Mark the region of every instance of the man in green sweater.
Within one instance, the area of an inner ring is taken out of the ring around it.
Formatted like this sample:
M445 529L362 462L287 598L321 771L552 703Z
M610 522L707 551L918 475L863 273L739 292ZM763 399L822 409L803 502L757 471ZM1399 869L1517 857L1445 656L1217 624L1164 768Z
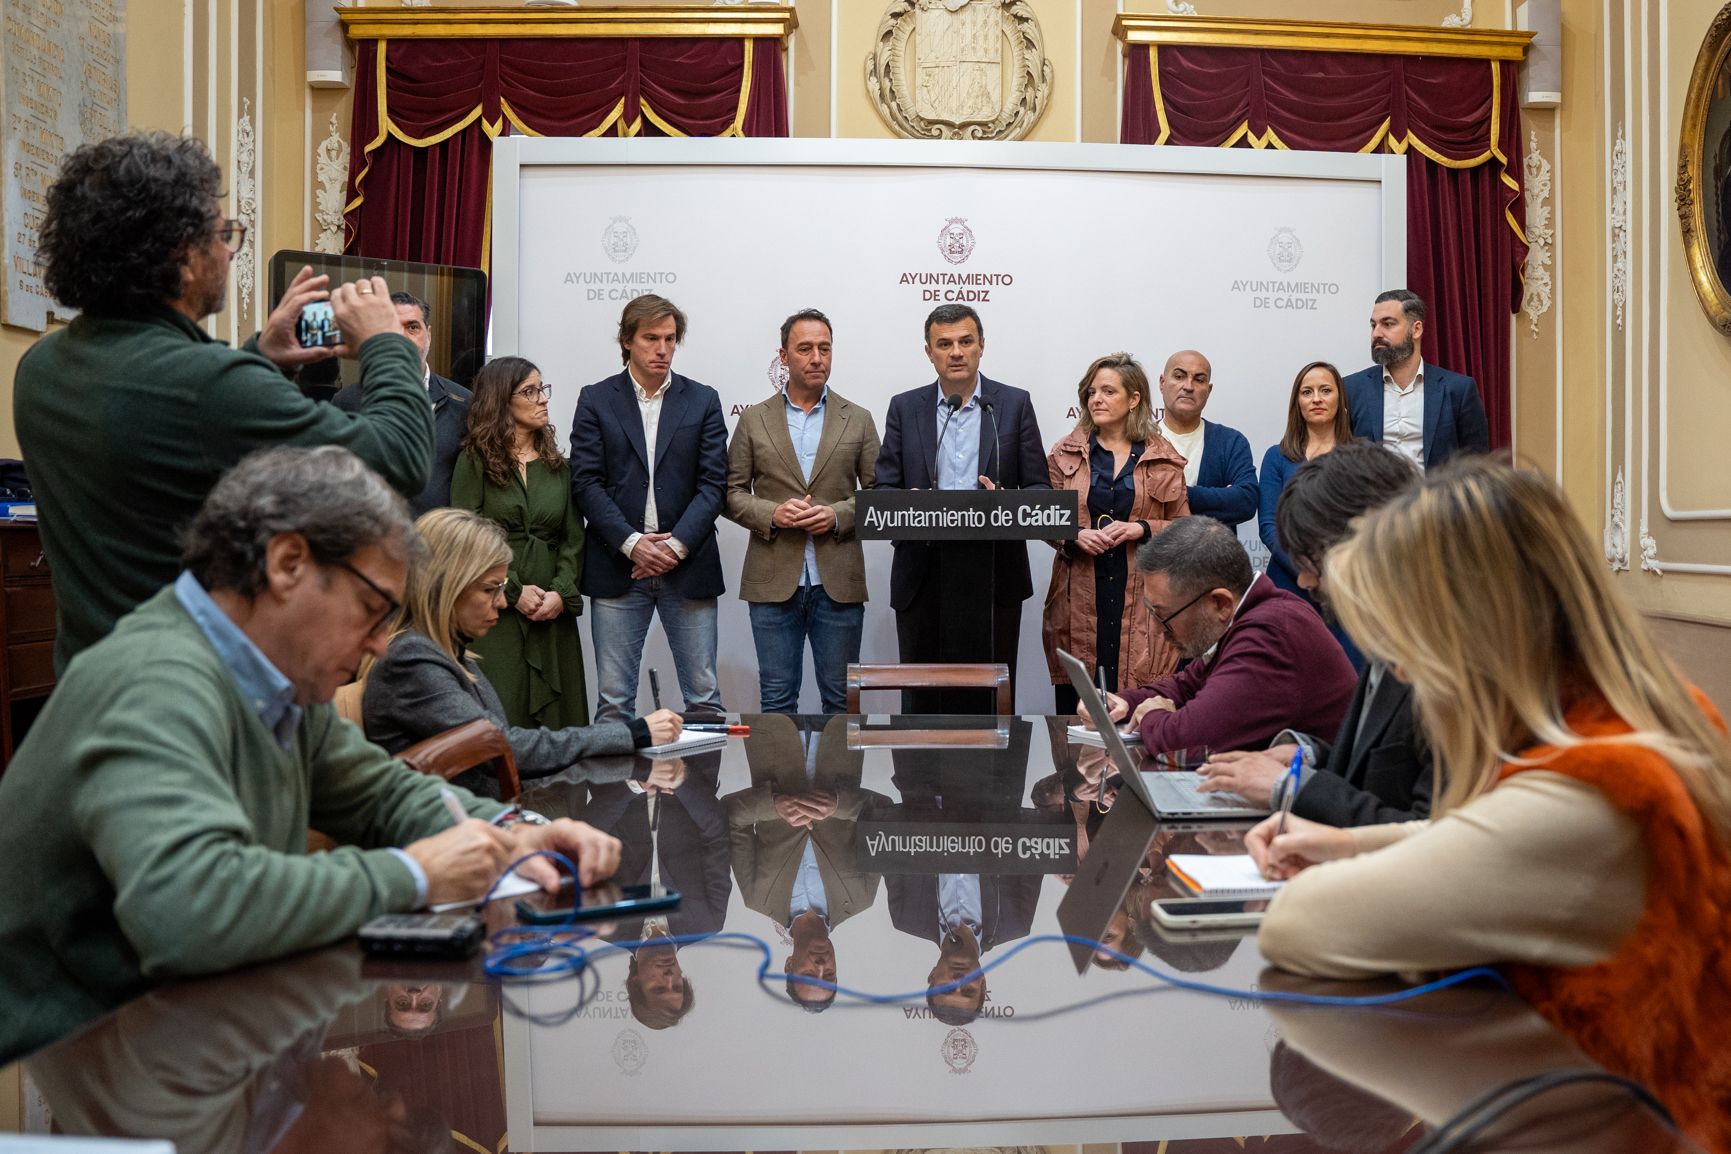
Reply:
M432 419L416 346L402 333L384 281L376 277L327 293L328 279L303 268L258 334L237 351L210 338L198 323L224 306L229 264L245 240L246 227L221 213L221 171L197 139L156 133L121 136L81 148L69 155L49 193L39 240L47 287L61 304L83 311L71 324L40 339L20 361L14 385L14 421L35 496L58 605L57 669L106 634L120 616L175 578L179 537L221 474L253 450L278 445L342 445L355 453L404 494L419 493L426 479L433 445ZM346 412L304 397L284 372L337 355L359 357L363 395L358 412ZM304 304L329 297L345 344L336 348L301 349L294 326Z
M75 658L0 783L0 1066L71 1031L163 979L224 970L342 939L373 916L482 895L507 863L536 849L557 849L576 862L584 885L613 874L619 841L580 822L528 824L497 803L456 791L471 820L456 822L441 798L442 780L412 772L338 717L329 700L367 656L383 653L417 540L403 499L345 449L268 450L247 459L219 482L190 528L181 576L120 621L109 636ZM344 843L331 853L305 853L309 825ZM546 886L558 881L550 861L535 858L522 871Z

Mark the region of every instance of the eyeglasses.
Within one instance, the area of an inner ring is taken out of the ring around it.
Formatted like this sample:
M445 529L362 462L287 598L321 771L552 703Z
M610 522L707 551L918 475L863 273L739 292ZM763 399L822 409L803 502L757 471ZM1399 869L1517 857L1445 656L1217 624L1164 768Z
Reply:
M1156 623L1167 636L1175 638L1170 626L1171 622L1203 598L1213 591L1211 589L1204 589L1178 609L1163 617L1159 615L1157 608L1144 597L1143 602L1148 611L1155 616Z
M221 226L215 230L215 236L220 239L231 253L237 253L243 247L247 233L247 224L231 219L225 219Z
M543 382L539 385L525 385L515 390L515 396L534 401L541 401L549 398L553 389L552 384Z
M501 595L506 586L507 581L498 581L496 582L477 582L471 587L476 591L486 597L489 602Z
M379 618L369 629L368 638L377 637L388 629L401 613L402 606L391 594L346 561L337 561L333 564L353 576L386 603L387 607Z

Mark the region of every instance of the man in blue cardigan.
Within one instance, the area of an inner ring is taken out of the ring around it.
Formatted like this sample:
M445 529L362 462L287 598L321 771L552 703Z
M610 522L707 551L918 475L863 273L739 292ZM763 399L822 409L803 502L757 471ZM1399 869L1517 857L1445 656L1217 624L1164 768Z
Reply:
M1407 289L1391 289L1377 296L1371 319L1371 353L1374 365L1344 378L1354 436L1393 447L1424 470L1440 464L1458 453L1489 451L1487 419L1476 383L1471 377L1425 362L1420 351L1427 313L1425 302Z
M1259 499L1258 479L1247 440L1238 430L1203 419L1202 414L1212 390L1212 365L1199 351L1185 350L1173 354L1167 360L1159 382L1163 405L1159 431L1186 459L1185 476L1191 513L1210 516L1233 528L1256 515Z

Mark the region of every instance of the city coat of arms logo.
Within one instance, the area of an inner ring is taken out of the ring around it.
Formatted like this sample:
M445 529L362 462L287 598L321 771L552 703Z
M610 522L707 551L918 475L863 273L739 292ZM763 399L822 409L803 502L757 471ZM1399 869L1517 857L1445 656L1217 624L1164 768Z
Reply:
M953 265L960 265L967 261L974 249L976 240L964 217L947 219L937 238L937 246L940 253L947 262Z
M1049 100L1054 70L1045 55L1040 26L1027 0L894 0L885 10L865 69L867 90L880 114L899 136L915 139L1015 140L1026 136L1043 114Z
M958 1027L951 1029L942 1042L941 1049L942 1058L952 1073L964 1074L969 1072L978 1054L977 1044L971 1033L966 1029Z
M1271 263L1278 271L1285 273L1293 271L1301 262L1304 250L1296 233L1292 228L1283 226L1275 232L1269 243L1267 251Z
M621 1071L627 1075L635 1075L641 1071L646 1064L648 1056L645 1041L636 1031L628 1029L622 1031L616 1038L611 1048L611 1055Z
M639 245L639 237L629 218L624 216L615 216L609 221L604 230L602 240L603 250L610 260L616 263L623 263L632 257Z
M772 388L772 392L780 392L784 391L790 378L790 371L788 367L781 359L780 354L771 356L767 370L767 376Z

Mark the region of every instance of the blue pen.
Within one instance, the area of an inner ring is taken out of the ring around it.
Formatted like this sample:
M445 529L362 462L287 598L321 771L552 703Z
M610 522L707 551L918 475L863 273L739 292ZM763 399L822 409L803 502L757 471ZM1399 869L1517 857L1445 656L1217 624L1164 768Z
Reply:
M1287 776L1287 787L1281 800L1280 817L1275 837L1285 834L1288 819L1299 784L1301 767L1303 763L1303 749L1301 745L1295 752Z

